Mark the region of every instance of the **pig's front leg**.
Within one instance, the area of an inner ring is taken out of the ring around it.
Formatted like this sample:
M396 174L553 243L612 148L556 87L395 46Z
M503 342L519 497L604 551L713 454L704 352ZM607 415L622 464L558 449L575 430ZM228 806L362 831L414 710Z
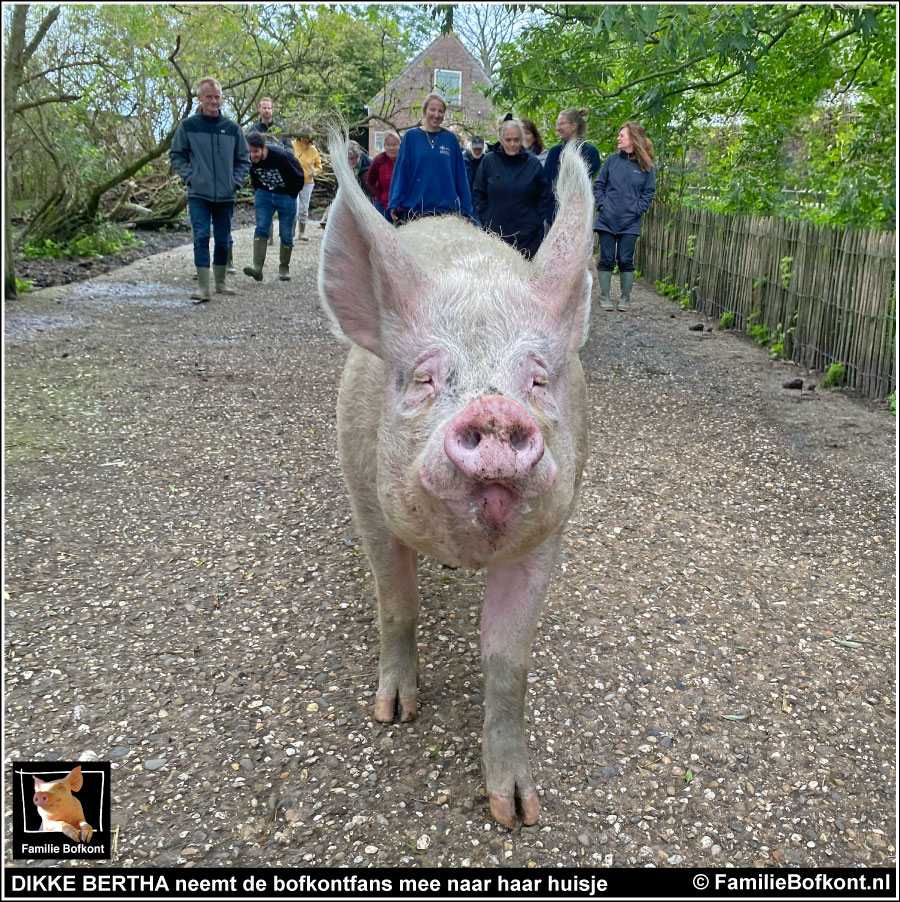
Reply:
M402 722L414 720L417 713L417 678L418 672L417 627L419 604L417 581L417 553L389 534L386 538L368 542L367 552L376 582L380 627L379 684L376 696L374 719L381 722L394 721L395 707Z
M60 832L62 832L70 839L77 842L81 839L78 828L66 822L62 822L60 828Z
M538 822L540 808L536 788L531 772L525 738L524 705L532 642L537 621L546 595L559 536L550 538L537 549L520 559L488 568L481 634L482 654L485 683L485 715L483 739L483 756L486 786L492 816L503 825L510 827L516 824L516 796L519 800L522 819L526 826Z

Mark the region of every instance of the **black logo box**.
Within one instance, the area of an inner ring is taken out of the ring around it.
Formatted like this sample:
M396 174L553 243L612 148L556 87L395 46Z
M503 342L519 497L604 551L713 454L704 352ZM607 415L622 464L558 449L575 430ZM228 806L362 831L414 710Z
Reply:
M111 852L111 790L110 786L111 764L107 761L67 762L55 761L13 762L12 794L13 798L13 859L109 859ZM80 766L84 785L72 795L81 802L85 820L92 826L93 834L89 842L77 842L60 832L41 831L42 819L33 801L35 789L34 777L46 782L65 779L74 768Z

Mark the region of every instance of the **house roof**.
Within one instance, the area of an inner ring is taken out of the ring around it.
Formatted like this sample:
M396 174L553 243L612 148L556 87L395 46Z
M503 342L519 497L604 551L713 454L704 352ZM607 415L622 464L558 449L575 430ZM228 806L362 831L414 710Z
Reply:
M400 73L389 81L384 89L373 97L366 106L370 108L381 105L387 90L434 52L434 48L441 43L449 39L455 41L471 61L478 74L483 77L485 85L489 85L492 81L481 65L464 44L455 32L451 31L446 34L439 36L412 60Z

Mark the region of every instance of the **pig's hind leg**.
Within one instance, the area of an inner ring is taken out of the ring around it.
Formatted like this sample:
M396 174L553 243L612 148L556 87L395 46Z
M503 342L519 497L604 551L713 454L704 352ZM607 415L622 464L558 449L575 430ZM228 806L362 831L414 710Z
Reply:
M533 636L546 594L555 558L559 535L554 535L534 551L520 559L488 568L481 632L482 655L485 686L485 714L483 740L483 756L486 786L492 816L500 823L509 827L515 826L517 797L522 820L527 825L537 823L540 813L540 805L531 770L525 738L524 705Z
M392 722L397 714L402 722L414 720L417 713L418 664L417 633L419 602L417 579L417 553L388 533L385 538L364 542L375 578L380 626L379 682L374 711L374 719L381 722Z

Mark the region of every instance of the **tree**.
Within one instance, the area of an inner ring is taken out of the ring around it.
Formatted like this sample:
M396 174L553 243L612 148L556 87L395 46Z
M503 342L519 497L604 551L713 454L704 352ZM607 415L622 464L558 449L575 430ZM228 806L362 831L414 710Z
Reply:
M409 47L390 7L299 6L285 4L208 6L98 4L37 6L4 6L6 49L4 99L7 160L16 159L15 169L5 166L6 288L14 285L13 265L16 242L63 244L98 227L138 184L148 205L161 216L172 215L185 205L184 191L169 169L167 153L178 124L194 107L193 87L200 77L212 74L222 82L225 114L244 126L255 120L259 97L267 95L275 100L279 119L306 125L341 117L353 124L365 122L365 104L409 59ZM13 212L24 225L17 233L13 228Z
M453 29L481 64L484 71L490 75L495 74L499 64L499 51L501 46L514 40L527 24L536 24L539 17L529 10L517 6L494 3L467 3L457 6L452 22Z
M60 7L50 7L45 13L30 40L26 44L29 4L13 6L10 16L4 71L4 121L5 143L9 149L12 132L11 117L16 112L21 112L18 102L21 87L25 79L26 68L49 30L59 15ZM4 196L4 296L16 297L13 235L11 227L11 198ZM28 106L33 109L44 103L64 102L68 97L48 94L31 102ZM8 186L11 180L10 155L7 150L4 176L5 182Z
M663 165L662 190L680 194L696 172L715 173L726 208L771 212L798 174L789 153L813 116L840 97L862 135L874 136L860 121L863 112L877 114L879 130L893 120L896 40L894 11L889 7L801 6L666 5L567 5L539 7L545 18L540 27L527 26L516 43L503 45L495 97L545 122L566 106L589 108L589 137L601 146L614 148L614 137L623 121L640 120L657 145ZM862 142L842 141L839 165L842 189L858 195L876 185L885 222L892 216L894 126L877 142L877 162Z

